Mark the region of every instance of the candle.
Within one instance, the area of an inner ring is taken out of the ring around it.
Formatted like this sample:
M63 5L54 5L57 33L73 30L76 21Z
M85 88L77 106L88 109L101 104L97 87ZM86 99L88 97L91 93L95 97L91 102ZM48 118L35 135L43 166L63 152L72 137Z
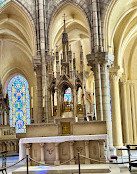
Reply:
M45 97L45 85L43 88L43 97Z
M31 96L33 99L33 87L31 87Z
M43 107L45 107L45 97L43 95Z
M75 117L75 122L78 122L78 117Z
M31 108L33 108L33 98L31 98Z

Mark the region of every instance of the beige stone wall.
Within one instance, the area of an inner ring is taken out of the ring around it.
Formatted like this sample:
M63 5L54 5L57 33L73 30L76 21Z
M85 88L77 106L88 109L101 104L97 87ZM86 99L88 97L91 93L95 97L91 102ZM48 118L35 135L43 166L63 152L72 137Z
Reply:
M44 125L40 124L42 125L28 125L27 128L26 137L40 137L53 136L57 136L58 134L58 125L54 124L42 124Z
M92 135L103 134L107 134L106 126L106 122L104 121L91 121L91 122L73 123L73 121L70 125L71 129L71 134L74 135ZM62 135L62 128L60 123L58 124L45 124L37 125L39 124L32 125L28 125L27 128L26 137L38 137L55 136Z
M107 133L106 126L106 122L104 121L100 122L102 121L95 121L95 122L93 121L92 123L88 122L84 123L81 123L73 124L73 135L94 135L101 134L105 134Z

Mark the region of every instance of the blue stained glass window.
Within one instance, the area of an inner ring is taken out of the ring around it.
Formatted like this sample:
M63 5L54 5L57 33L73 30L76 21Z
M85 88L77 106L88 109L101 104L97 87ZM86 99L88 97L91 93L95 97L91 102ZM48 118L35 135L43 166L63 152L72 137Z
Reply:
M65 91L64 98L65 103L67 101L71 102L72 101L71 96L71 88L67 88Z
M27 81L23 76L19 75L15 75L10 81L8 85L8 89L9 103L10 110L9 114L10 126L12 127L16 127L16 133L25 133L26 131L26 124L30 124L30 103L29 86Z
M4 6L6 3L10 1L11 0L0 0L0 7Z

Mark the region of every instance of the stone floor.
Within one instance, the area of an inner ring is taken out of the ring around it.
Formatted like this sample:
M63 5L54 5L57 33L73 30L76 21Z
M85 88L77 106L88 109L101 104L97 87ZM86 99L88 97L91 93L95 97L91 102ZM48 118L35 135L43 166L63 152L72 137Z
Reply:
M91 164L93 165L83 165L83 168L81 165L81 169L86 167L88 169L92 169L90 173L94 174L94 173L98 174L103 173L105 174L109 172L108 171L108 170L105 172L104 168L105 169L109 169L112 171L108 174L131 174L130 173L128 170L128 165L116 165L108 164L110 165L104 164L106 165L99 164L101 165L95 164ZM62 173L67 174L66 170L68 167L69 171L70 171L74 169L77 169L77 173L78 173L78 165L71 165L67 166L63 165L65 166L58 166L57 172L52 172L55 173ZM8 172L8 174L14 174L13 171L15 171L23 166L26 166L25 165L25 161L22 161L22 162L11 168L7 170ZM19 160L19 158L18 156L15 156L11 157L7 157L7 166L8 166L15 163ZM122 159L120 156L118 162L127 161L128 161L127 157L124 156ZM38 172L34 172L32 173L41 174L48 173L50 172L45 172L41 170L36 171ZM137 174L137 168L132 168L132 174ZM136 154L133 156L132 154L132 160L137 158ZM26 169L23 167L22 170L23 170L22 173L23 174L27 173L23 169ZM36 167L33 167L34 170L39 168L40 170L40 166ZM0 157L0 166L1 168L2 161ZM72 172L73 174L76 173L76 172ZM99 170L102 168L102 171ZM28 173L31 174L31 172ZM97 170L92 170L95 169ZM14 173L17 174L19 173ZM42 167L41 168L42 170Z

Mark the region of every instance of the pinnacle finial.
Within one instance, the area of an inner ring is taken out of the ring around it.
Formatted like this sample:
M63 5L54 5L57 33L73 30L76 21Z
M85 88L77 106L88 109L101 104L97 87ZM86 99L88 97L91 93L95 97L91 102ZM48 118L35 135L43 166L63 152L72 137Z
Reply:
M58 52L58 45L56 45L56 52Z
M63 16L64 20L64 32L66 32L66 17L65 12Z

